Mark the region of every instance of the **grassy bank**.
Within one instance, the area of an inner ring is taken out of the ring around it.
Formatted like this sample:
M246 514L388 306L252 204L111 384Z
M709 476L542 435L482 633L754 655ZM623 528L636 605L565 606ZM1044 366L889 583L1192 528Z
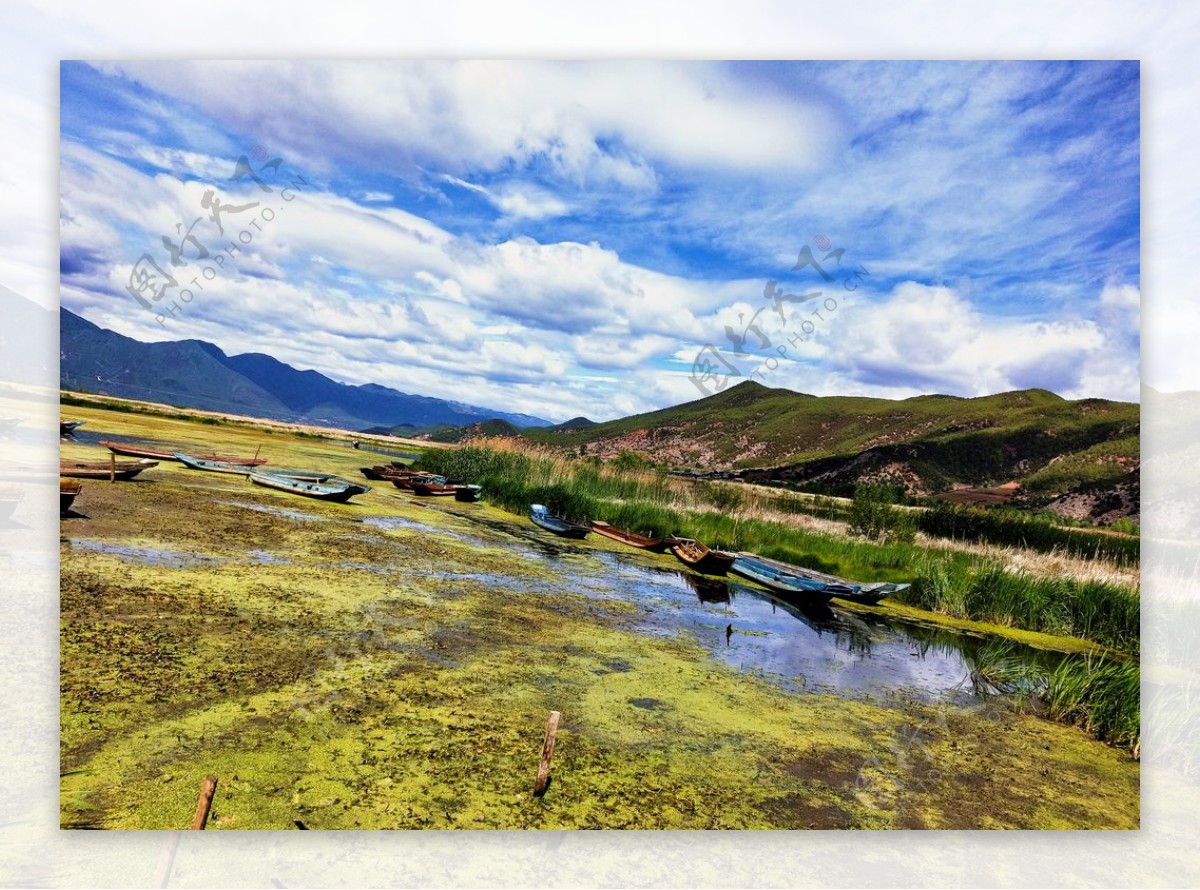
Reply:
M425 455L419 465L436 472L481 484L491 502L522 514L530 503L542 503L573 520L601 519L619 526L656 535L678 534L698 538L716 547L752 551L822 571L865 580L907 581L913 585L900 596L907 604L954 617L1089 640L1118 651L1136 655L1140 648L1140 598L1135 590L1112 583L1052 576L1042 577L1011 571L993 558L928 548L905 542L876 543L849 537L802 530L767 518L747 518L762 510L753 494L734 486L684 483L656 473L626 469L619 471L501 440ZM1076 660L1054 688L1073 689L1078 694L1058 696L1053 715L1131 746L1129 727L1138 725L1138 696L1128 694L1130 681L1136 691L1137 666Z
M674 533L699 538L712 546L753 552L864 580L912 581L909 602L946 614L1040 631L1081 637L1125 652L1138 652L1139 600L1136 591L1114 584L1061 577L1035 577L1008 571L993 559L931 549L905 542L882 543L800 529L773 520L755 495L736 486L686 483L649 471L621 470L574 460L506 440L491 441L450 451L425 454L419 466L445 475L482 484L490 501L515 512L525 512L530 503L545 503L554 511L573 520L601 519L634 530L663 535ZM778 499L764 498L769 509Z

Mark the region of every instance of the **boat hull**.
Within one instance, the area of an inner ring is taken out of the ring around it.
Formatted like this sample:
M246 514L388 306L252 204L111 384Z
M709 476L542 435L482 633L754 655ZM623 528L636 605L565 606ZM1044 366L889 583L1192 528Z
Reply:
M863 583L824 573L750 553L740 555L790 574L818 581L822 581L831 586L834 598L866 605L874 605L886 597L910 587L908 583L875 582Z
M60 463L60 477L96 479L114 479L124 481L132 479L145 470L157 466L157 461L143 459L135 462L127 461L118 461L115 465L105 462L80 462L74 463L66 462Z
M333 502L347 502L352 496L369 492L371 487L330 474L297 472L284 472L268 473L260 471L253 471L247 475L252 483L265 487L314 499Z
M696 541L678 541L670 548L678 560L690 568L703 574L718 576L725 576L736 558L732 555L721 551L711 550L701 543Z
M543 505L531 505L530 519L538 526L559 536L574 539L584 539L590 531L588 527L568 521L551 513Z
M160 450L129 443L125 443L108 440L100 440L100 444L106 447L114 454L132 457L147 458L156 460L179 461L178 455L183 452ZM259 466L267 463L266 458L242 458L217 454L214 452L206 455L187 455L194 458L250 467Z
M69 512L75 500L82 488L82 483L76 480L68 480L64 479L60 481L60 515Z
M735 574L760 584L782 598L799 605L825 606L834 595L833 585L820 581L785 572L755 559L740 557L734 561L730 569Z
M591 528L595 533L634 548L653 553L664 553L671 544L669 539L656 539L626 531L601 521L592 521Z
M190 469L212 472L248 476L253 468L245 465L231 463L224 461L201 458L179 452L173 453L173 459L182 463Z

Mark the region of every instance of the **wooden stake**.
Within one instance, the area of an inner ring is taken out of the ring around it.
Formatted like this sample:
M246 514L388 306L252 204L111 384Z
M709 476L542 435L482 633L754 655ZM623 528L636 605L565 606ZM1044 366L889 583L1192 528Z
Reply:
M116 482L116 456L115 452L110 452L110 482Z
M210 775L202 782L199 800L191 830L205 830L206 824L216 790L218 779L216 775Z
M550 779L550 765L556 741L556 736L561 713L557 711L551 711L549 717L539 766L533 792L536 797L542 796L548 787Z

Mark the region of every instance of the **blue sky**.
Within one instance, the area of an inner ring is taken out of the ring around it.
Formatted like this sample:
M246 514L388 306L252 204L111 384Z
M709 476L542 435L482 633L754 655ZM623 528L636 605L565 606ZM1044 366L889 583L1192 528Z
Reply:
M904 397L937 391L967 396L1038 385L1071 397L1139 398L1139 68L1136 62L451 63L447 62L64 63L61 72L61 296L63 305L104 326L143 340L205 338L231 352L260 351L348 382L366 382L560 420L580 414L605 419L685 401L743 379L813 393ZM172 272L162 236L183 245L177 285L152 306L181 305L174 317L144 308L127 293L132 270L144 253ZM283 159L268 194L247 178L229 181L239 156ZM202 204L209 190L227 207L258 206L225 216L222 236ZM238 230L253 236L219 267L212 259ZM831 276L795 266L805 245ZM179 305L178 292L207 266L212 273ZM697 374L696 356L707 343L713 375ZM769 280L790 300L774 306L764 294ZM191 229L210 257L180 239ZM286 203L278 185L302 177Z

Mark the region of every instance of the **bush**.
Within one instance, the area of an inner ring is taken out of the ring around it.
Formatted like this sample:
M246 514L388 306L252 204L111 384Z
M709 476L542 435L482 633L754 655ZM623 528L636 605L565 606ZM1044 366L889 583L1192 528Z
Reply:
M910 542L915 538L916 520L909 511L898 508L892 504L893 491L888 487L873 485L864 485L856 487L850 512L848 532L875 541Z

